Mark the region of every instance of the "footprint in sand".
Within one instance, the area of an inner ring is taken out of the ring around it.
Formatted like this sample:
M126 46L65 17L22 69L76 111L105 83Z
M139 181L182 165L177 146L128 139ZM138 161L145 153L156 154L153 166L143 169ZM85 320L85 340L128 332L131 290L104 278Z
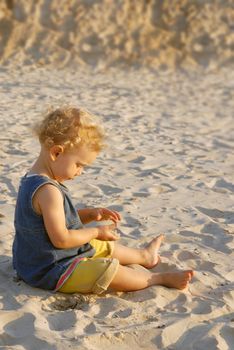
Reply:
M119 311L114 313L112 316L114 318L129 318L127 317L131 316L132 312L132 309L131 308L127 308L123 310L121 310Z
M234 212L228 211L222 211L218 209L202 208L204 207L197 206L196 209L207 216L216 221L221 221L222 223L229 224L234 224Z
M123 190L117 187L110 186L104 185L99 184L99 188L101 189L104 194L109 195L116 193L119 193L123 191Z
M4 318L5 322L8 320L8 322L2 325L1 338L0 344L4 344L0 348L7 349L15 349L16 344L24 344L27 342L28 345L27 348L40 349L44 349L53 350L54 346L49 344L46 340L41 340L35 336L35 331L36 327L35 324L36 320L35 316L30 313L22 313L22 314L15 312L14 315L11 312L11 319L8 318L9 312Z
M222 178L218 180L215 179L208 183L207 182L207 186L213 190L213 191L218 192L225 193L229 192L234 193L234 184L225 180L225 179Z
M51 313L51 314L47 316L47 320L49 325L49 328L53 331L62 331L68 329L69 329L75 325L77 320L75 312L72 310L66 310L66 312L55 313Z

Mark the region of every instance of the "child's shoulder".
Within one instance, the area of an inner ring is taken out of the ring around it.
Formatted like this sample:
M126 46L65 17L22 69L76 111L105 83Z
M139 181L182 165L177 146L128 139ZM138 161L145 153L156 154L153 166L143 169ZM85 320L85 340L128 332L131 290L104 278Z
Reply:
M56 182L52 179L44 175L39 174L35 174L27 173L21 178L21 183L27 185L27 186L32 185L44 184L49 183L56 185Z
M63 200L63 192L59 184L55 181L45 176L40 175L36 175L30 176L26 176L25 184L28 189L28 193L31 198L33 208L37 214L41 215L41 211L40 209L42 205L45 206L56 203L57 202L62 202Z
M38 174L26 174L21 178L20 185L21 190L26 190L24 191L35 193L38 189L42 187L46 190L49 190L49 188L56 188L62 191L62 189L59 183L58 183L52 179L46 176Z

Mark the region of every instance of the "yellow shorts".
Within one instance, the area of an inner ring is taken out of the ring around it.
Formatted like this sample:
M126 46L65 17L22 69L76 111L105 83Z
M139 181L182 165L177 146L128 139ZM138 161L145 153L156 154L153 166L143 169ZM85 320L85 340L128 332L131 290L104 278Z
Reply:
M96 251L95 255L91 258L85 258L79 262L75 269L71 274L66 281L58 291L64 293L92 293L99 294L107 290L108 287L115 276L117 272L119 265L119 261L116 259L111 257L113 253L114 246L114 242L108 241L103 241L94 239L89 242L94 247Z

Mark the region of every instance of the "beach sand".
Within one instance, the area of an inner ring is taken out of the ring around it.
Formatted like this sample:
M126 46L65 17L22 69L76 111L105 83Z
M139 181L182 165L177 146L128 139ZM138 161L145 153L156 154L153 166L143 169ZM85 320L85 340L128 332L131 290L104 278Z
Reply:
M228 70L207 74L203 71L192 73L158 73L145 69L124 71L113 69L106 73L97 73L87 70L78 72L28 68L15 71L0 69L1 87L1 152L1 236L0 277L1 300L0 323L0 349L106 349L181 349L232 349L234 342L234 288L233 259L234 235L233 128L233 72ZM122 232L121 242L132 247L141 247L163 231L166 237L161 249L162 263L157 270L192 268L196 271L189 289L185 291L155 287L132 293L109 293L99 296L90 296L55 294L30 287L14 278L12 266L11 246L14 233L13 214L17 190L20 178L30 166L38 153L39 148L29 129L49 105L57 105L66 101L78 103L93 112L105 126L108 136L108 146L91 167L80 177L68 184L79 207L90 206L107 206L119 211L122 217L119 227Z
M0 204L0 349L29 350L62 350L66 349L93 350L141 350L231 350L234 346L234 154L234 129L233 10L232 1L142 1L133 6L131 1L90 0L50 1L7 0L0 3ZM165 233L165 240L160 250L161 264L153 271L163 271L192 268L196 272L188 289L183 291L156 286L138 292L122 293L108 292L102 295L66 295L32 288L16 278L12 265L12 243L14 235L14 209L20 178L33 163L39 152L39 146L31 131L33 125L50 106L58 106L63 103L72 103L89 109L105 127L107 135L107 147L91 167L87 168L82 176L67 184L78 207L103 206L119 211L122 217L119 227L121 234L120 242L131 247L142 247L160 233Z

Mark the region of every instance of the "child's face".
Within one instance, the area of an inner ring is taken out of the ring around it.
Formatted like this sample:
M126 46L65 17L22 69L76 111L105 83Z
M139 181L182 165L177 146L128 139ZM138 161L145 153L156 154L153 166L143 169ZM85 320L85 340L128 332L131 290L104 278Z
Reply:
M77 176L81 175L82 171L84 167L90 164L95 160L97 156L97 152L91 150L86 146L81 146L75 149L65 151L61 148L55 153L56 157L51 165L51 169L53 173L54 177L57 181L61 182L75 178Z

